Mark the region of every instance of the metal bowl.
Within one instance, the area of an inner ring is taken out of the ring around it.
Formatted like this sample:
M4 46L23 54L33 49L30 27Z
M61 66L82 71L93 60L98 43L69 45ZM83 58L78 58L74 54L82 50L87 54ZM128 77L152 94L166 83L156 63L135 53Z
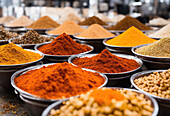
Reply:
M109 83L108 81L107 86L112 87L112 86L125 87L130 87L130 79L129 79L131 75L140 70L143 64L143 62L138 58L130 55L118 54L114 54L114 55L124 58L128 59L132 59L136 61L140 66L137 69L130 71L118 73L101 73L107 76L109 80ZM68 60L68 62L74 65L76 65L71 62L76 58L92 57L98 54L85 54L83 55L77 55L71 56Z
M0 45L8 44L9 43L8 40L0 40Z
M6 24L8 23L4 24L4 27L7 28L15 29L18 28L24 28L24 26L11 26Z
M46 59L50 61L52 61L57 62L55 61L60 62L67 61L70 56L73 56L71 55L53 55L45 54L40 51L38 49L39 47L44 45L47 44L51 43L52 42L48 42L40 44L39 44L35 46L35 50L36 50L42 53L43 54L44 54L45 58ZM93 51L93 47L89 45L86 45L91 48L91 50L86 52L80 53L78 54L85 54L89 53ZM83 44L81 45L85 45L87 44ZM76 55L75 53L74 55Z
M170 57L158 57L143 55L136 52L135 51L136 49L144 46L151 45L149 44L143 44L145 45L141 45L133 47L131 50L136 56L145 60L153 61L164 62L170 62Z
M38 97L27 92L22 90L15 85L14 79L31 70L38 69L44 66L46 66L54 64L54 63L51 64L47 64L34 66L23 69L18 71L13 74L11 78L11 82L12 86L16 89L16 92L17 90L19 94L28 99L41 102L54 102L62 99L46 99ZM106 85L107 81L108 81L107 77L103 74L99 73L105 80L103 84L98 88L100 88ZM87 69L82 69L84 70L92 72L97 72L97 73L99 72ZM68 99L70 98L65 98Z
M25 28L27 31L30 30L34 30L38 33L42 34L46 34L46 31L52 30L56 28L44 29L39 29L29 28L25 27Z
M46 108L43 112L41 116L49 116L50 115L50 111L53 109L55 109L55 110L60 108L63 104L64 101L68 101L66 100L61 100L63 101L59 101L52 104ZM155 99L145 94L144 95L144 96L146 99L151 101L151 104L154 109L153 114L152 112L152 116L157 116L159 109L158 105ZM138 95L142 94L142 93L138 91L133 89L121 88L111 88L114 89L121 89L130 90L138 94Z
M26 63L18 64L4 65L0 65L0 69L4 70L11 69L21 69L21 68L35 64L41 61L44 57L44 56L41 52L33 50L27 49L24 50L30 51L36 53L37 53L43 57L35 61Z
M120 50L112 49L108 47L105 47L107 50L113 53L123 54L132 55L134 54L130 51Z
M50 36L57 37L60 35L62 34L56 34L58 35L48 33L48 31L45 31L45 35L46 34ZM74 35L72 34L67 34L72 38L74 38Z

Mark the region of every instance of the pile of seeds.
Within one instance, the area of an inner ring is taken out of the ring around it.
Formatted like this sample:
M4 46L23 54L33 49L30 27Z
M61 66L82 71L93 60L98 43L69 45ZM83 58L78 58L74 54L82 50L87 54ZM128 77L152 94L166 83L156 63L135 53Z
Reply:
M6 30L1 26L0 27L0 40L8 40L14 37L20 36L16 33L12 32L10 32Z
M52 37L46 37L39 35L36 31L32 30L29 31L19 38L13 39L11 41L16 44L37 44L47 42L52 41L55 39Z

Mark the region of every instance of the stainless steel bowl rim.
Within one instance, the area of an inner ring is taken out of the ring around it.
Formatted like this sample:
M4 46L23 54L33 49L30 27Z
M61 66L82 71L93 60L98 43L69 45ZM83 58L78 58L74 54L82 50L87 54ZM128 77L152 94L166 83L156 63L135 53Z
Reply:
M44 29L40 29L28 28L25 26L24 28L28 30L32 30L39 31L47 31L55 29L56 28L50 28Z
M89 40L99 41L100 40L101 41L105 39L110 39L115 37L116 36L111 37L101 38L91 38L79 37L77 35L73 35L74 37L80 40L85 40L89 41L87 40L91 41Z
M52 36L58 36L62 34L51 34L47 32L50 30L45 31L46 34ZM75 34L68 34L69 36L73 36ZM67 33L66 32L66 34L67 34Z

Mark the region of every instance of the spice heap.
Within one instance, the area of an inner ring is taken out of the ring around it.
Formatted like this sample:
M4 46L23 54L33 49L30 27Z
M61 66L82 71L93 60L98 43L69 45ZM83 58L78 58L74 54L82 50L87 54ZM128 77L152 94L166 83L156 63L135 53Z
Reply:
M92 24L89 28L84 30L81 34L77 35L77 37L90 38L90 39L92 38L96 39L94 38L107 38L116 36L105 29L101 26L97 24Z
M43 57L37 53L36 53L29 51L25 50L22 48L12 43L11 43L4 45L0 46L0 65L6 65L17 64L21 64L35 61L40 59L41 58Z
M148 35L151 37L159 38L170 37L170 24L169 24L165 26L159 30L151 34Z
M109 19L107 16L102 13L99 13L94 16L99 17L97 18L102 19L104 22L113 23L113 20Z
M21 16L20 18L16 19L11 22L6 24L8 26L13 27L17 27L30 25L33 21L27 17L25 16Z
M80 95L80 94L88 92L90 90L97 88L103 84L104 83L104 79L100 74L87 71L83 70L80 68L72 65L72 64L65 62L63 63L59 63L52 65L42 67L42 68L29 71L18 77L14 80L17 87L29 93L37 96L42 98L49 99L60 99L67 98L73 96Z
M139 54L151 56L158 57L170 57L170 37L166 37L168 38L163 38L158 41L146 46L141 47L135 50L135 52L139 53Z
M19 38L13 39L11 41L16 44L37 44L47 42L54 40L54 38L52 37L46 37L39 35L36 31L32 30L29 31Z
M91 17L90 17L81 22L77 23L80 25L89 25L96 24L103 25L107 25L107 23L106 23L97 17L95 16Z
M66 15L62 15L58 22L70 21L79 22L83 20L83 19L79 17L73 13L70 13Z
M4 16L6 17L1 17L0 20L0 24L3 24L11 21L17 19L15 17L11 16Z
M79 33L85 30L79 26L79 25L72 21L65 21L64 23L57 28L53 30L47 32L50 34L57 35L63 34L61 33L66 33L72 35L77 34L75 33Z
M101 89L97 89L84 95L83 93L80 97L78 97L72 98L65 102L63 102L63 104L60 108L56 110L52 109L51 112L50 116L64 116L70 114L68 115L81 116L147 116L151 116L153 111L154 111L153 107L151 105L151 101L146 99L144 96L144 94L140 94L140 95L132 91L128 90L115 90L108 88L103 88Z
M44 16L42 17L41 17L36 21L30 25L28 26L27 27L27 28L40 29L48 29L55 28L59 26L60 25L49 17L48 16Z
M14 37L20 36L18 34L14 32L10 32L6 30L1 26L0 27L0 40L8 40Z
M77 58L72 61L73 63L74 64L80 67L95 70L102 73L118 73L125 72L137 69L140 65L134 60L130 59L122 58L112 54L113 53L111 53L106 49L104 49L101 53L92 57Z
M134 80L135 84L141 89L147 92L152 94L153 95L165 98L170 99L170 82L169 84L170 78L170 68L169 70L161 72L154 72L151 74L147 76L142 77Z
M159 25L157 26L161 25L165 25L170 24L170 22L168 20L161 18L156 18L151 20L150 19L149 24L154 25Z
M114 26L109 27L106 29L111 30L126 30L132 26L134 26L140 30L151 30L153 29L143 24L139 21L136 19L129 16L127 16L119 22Z
M147 36L142 32L133 26L131 27L123 33L116 37L105 42L107 43L107 44L116 46L127 47L131 47L144 44L152 43L156 41L155 39L150 38Z
M68 35L64 33L60 35L55 39L54 39L52 43L44 45L39 47L38 50L39 50L45 54L54 55L70 55L77 54L89 51L91 50L91 48L85 45L80 45L82 44L77 43Z

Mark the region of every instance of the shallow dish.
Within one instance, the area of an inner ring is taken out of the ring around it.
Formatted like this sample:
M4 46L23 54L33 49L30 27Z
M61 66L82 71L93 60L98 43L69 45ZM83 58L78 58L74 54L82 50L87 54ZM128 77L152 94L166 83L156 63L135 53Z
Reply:
M61 100L63 101L59 101L54 103L49 106L43 111L42 116L49 116L50 115L50 111L53 109L55 109L55 110L60 108L61 107L63 102L68 100ZM145 93L144 96L147 100L151 100L151 104L154 109L153 114L152 112L152 116L157 116L159 109L158 105L155 99L146 95ZM142 93L138 91L133 89L121 88L111 88L114 89L121 89L130 90L138 94L140 94Z
M114 53L123 54L132 55L134 54L130 51L120 50L112 49L108 47L104 47L109 51Z
M50 36L58 37L60 35L62 34L57 35L59 34L54 35L56 34L51 34L47 32L49 31L45 31L45 35L46 34ZM67 34L72 38L75 36L72 34Z
M38 69L44 66L46 66L54 64L54 63L50 64L47 64L34 66L23 69L16 72L12 75L11 80L11 84L16 90L19 94L20 95L21 95L26 98L32 100L40 102L54 102L62 99L46 99L38 97L27 92L22 90L23 89L18 88L15 84L14 79L27 72L31 70ZM107 77L103 74L99 73L105 80L103 84L98 88L100 88L106 85L107 81L108 81ZM97 72L97 73L99 72L87 69L82 69L84 70L92 72ZM70 98L66 98L64 99L68 99Z
M34 30L41 34L47 34L44 32L51 30L55 29L56 28L44 29L39 29L29 28L25 27L25 28L27 31L30 30Z
M5 24L4 23L4 27L13 29L18 28L24 28L24 26L12 26Z
M136 49L144 46L151 45L149 44L143 44L145 45L141 45L133 47L131 50L136 56L145 60L153 61L164 62L170 62L170 57L160 57L148 56L140 54L134 51L136 50Z

